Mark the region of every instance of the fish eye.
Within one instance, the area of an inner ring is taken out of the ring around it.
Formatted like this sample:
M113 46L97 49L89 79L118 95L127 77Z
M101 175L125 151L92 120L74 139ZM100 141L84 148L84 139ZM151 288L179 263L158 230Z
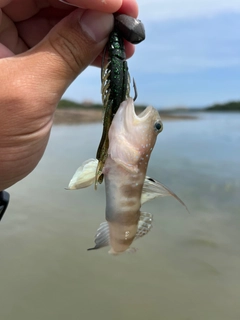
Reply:
M154 128L157 132L161 132L163 130L163 126L161 122L157 122L154 124Z

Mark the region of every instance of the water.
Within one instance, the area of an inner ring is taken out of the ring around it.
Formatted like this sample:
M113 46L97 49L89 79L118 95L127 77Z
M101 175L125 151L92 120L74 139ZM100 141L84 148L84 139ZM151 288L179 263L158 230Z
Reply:
M87 253L86 249L92 246L95 233L99 223L103 221L105 204L104 187L100 186L96 192L93 188L76 191L68 191L64 190L77 167L86 159L94 157L101 132L101 124L73 126L55 126L52 131L50 142L44 157L35 171L24 180L10 189L11 203L0 225L0 319L11 320L113 319L164 320L240 320L240 172L240 114L199 114L199 120L173 121L164 121L164 131L160 134L150 161L148 174L161 181L173 190L188 205L191 215L173 198L156 199L144 206L144 210L154 214L154 225L149 235L137 241L134 245L139 249L136 254L126 254L116 257L107 254L108 248Z

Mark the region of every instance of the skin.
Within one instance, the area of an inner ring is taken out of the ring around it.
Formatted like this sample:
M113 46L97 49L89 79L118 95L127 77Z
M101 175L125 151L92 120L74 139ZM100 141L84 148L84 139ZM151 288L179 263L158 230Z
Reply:
M77 5L81 10L55 0L0 0L0 79L1 83L0 90L0 190L6 189L28 175L36 166L43 154L47 144L52 124L54 112L58 103L66 89L85 68L90 65L100 66L101 54L113 26L113 18L112 13L119 11L137 18L138 8L135 0L68 0L69 3ZM126 46L127 57L131 56L135 49L129 42ZM100 21L101 28L95 25L95 30L88 25Z

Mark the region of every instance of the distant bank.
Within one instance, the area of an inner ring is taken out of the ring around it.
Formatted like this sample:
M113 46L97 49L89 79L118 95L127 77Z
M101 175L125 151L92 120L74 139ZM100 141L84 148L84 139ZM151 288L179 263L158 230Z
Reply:
M79 103L64 99L60 101L54 117L54 124L76 124L83 123L102 122L103 112L103 108L102 104L96 104L88 102ZM168 120L195 119L196 117L192 115L180 114L175 114L172 112L167 113L163 112L163 113L160 112L163 120ZM136 113L139 113L148 106L142 105L136 105Z
M77 124L81 123L102 122L103 108L102 104L96 104L89 101L85 102L79 103L69 100L64 99L59 102L57 110L55 114L54 123L57 124ZM186 108L164 109L159 109L160 113L163 120L172 120L191 119L195 119L196 117L193 113L200 112L216 112L214 111L223 112L236 112L240 111L240 101L233 101L222 104L216 104L208 107L202 108ZM136 112L139 113L148 106L145 105L136 105Z
M207 111L233 111L237 112L235 111L240 111L240 101L233 101L231 102L230 102L222 104L216 104L205 109Z
M219 104L215 104L211 106L199 108L182 108L166 109L162 109L158 111L162 112L167 113L184 112L207 111L240 111L240 101L230 101L230 102ZM62 109L87 110L102 110L103 107L102 104L96 104L89 101L78 103L70 100L64 99L63 99L59 102L58 109ZM139 112L146 108L148 106L146 105L136 105L136 110Z
M97 104L90 101L85 101L81 103L78 103L70 100L64 99L63 99L59 102L58 107L58 109L70 109L93 110L101 110L102 112L103 105L101 104ZM136 107L139 111L145 109L146 106L144 105L136 105Z

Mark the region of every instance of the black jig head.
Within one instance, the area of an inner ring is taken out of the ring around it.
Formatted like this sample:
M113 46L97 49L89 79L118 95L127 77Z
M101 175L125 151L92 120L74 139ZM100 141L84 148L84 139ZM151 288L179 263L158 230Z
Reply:
M143 24L140 20L124 14L119 14L115 15L115 25L125 39L133 44L137 44L141 42L145 39L145 29Z

